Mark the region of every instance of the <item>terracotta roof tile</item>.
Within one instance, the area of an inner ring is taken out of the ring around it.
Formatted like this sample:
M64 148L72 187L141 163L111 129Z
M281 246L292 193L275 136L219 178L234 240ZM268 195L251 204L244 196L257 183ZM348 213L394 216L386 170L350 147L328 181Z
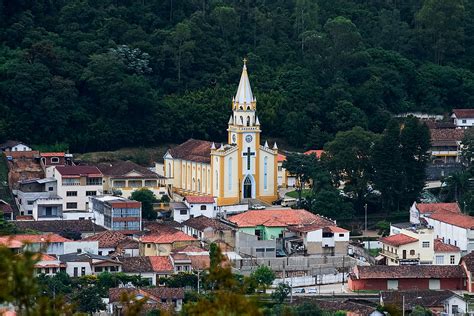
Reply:
M163 272L174 271L174 269L173 265L169 256L148 256L152 269L152 271L157 272Z
M452 213L450 212L446 213L440 212L435 212L429 216L429 218L435 220L449 224L459 227L469 229L474 229L474 217L468 215Z
M460 248L456 246L444 243L441 239L435 239L434 242L434 251L437 252L460 252Z
M209 253L208 251L200 247L193 245L187 245L185 246L180 248L176 248L172 251L174 252L177 253Z
M330 226L328 227L329 231L330 231L334 233L347 233L350 231L343 228L336 226Z
M102 174L98 168L94 166L84 166L80 165L82 166L60 166L56 167L56 170L63 176L67 176L86 175L94 175L101 176Z
M184 198L188 203L195 204L211 204L215 203L215 201L214 197L210 196L185 196Z
M141 237L141 242L148 243L166 244L171 243L182 241L196 241L198 240L188 235L181 231L177 231L175 232L152 233Z
M65 155L65 153L63 152L47 152L45 153L40 153L41 157L64 157Z
M117 162L105 163L101 163L97 165L98 169L103 173L101 174L112 177L131 178L160 178L162 177L145 167L139 165L131 161L115 161ZM134 172L141 174L141 176L127 175Z
M472 252L466 255L461 258L461 262L465 264L468 271L470 272L474 272L474 252Z
M282 154L278 153L277 160L279 162L287 161L286 160L286 156Z
M418 241L418 239L408 236L404 234L395 234L397 235L393 235L379 239L380 242L384 244L388 244L389 245L399 247L397 246L413 243Z
M133 242L132 238L128 237L121 233L116 231L105 231L82 239L82 240L87 241L98 241L99 243L99 248L115 248L120 245L124 242Z
M210 256L208 255L193 255L189 256L189 258L191 261L191 265L193 269L197 270L201 270L208 269L210 266Z
M232 228L216 219L209 218L205 216L201 215L200 216L192 218L189 219L183 222L183 226L186 226L194 228L200 231L202 231L207 228L212 228L215 230L232 230Z
M456 202L452 203L416 203L416 207L421 214L431 213L438 212L440 212L461 213L461 211L459 205Z
M270 226L279 227L320 224L325 226L334 224L335 223L318 215L313 214L303 209L269 209L267 210L251 210L228 218L229 221L234 223L239 227Z
M316 155L317 158L321 158L321 157L324 152L324 150L309 150L303 153L306 155Z
M455 115L457 119L462 118L474 118L474 109L453 109L453 115Z
M432 129L431 131L430 129L431 136L431 140L434 141L462 141L464 134L465 130L463 129Z
M411 291L382 291L380 294L383 301L384 305L390 304L395 305L401 308L404 303L405 305L405 310L412 310L416 305L430 308L435 307L444 307L444 301L449 298L456 294L448 290L413 290Z
M135 294L142 294L143 296L147 296L153 299L161 301L161 299L184 299L184 288L175 288L159 287L154 288L109 288L109 299L110 303L121 301L120 300L122 293Z
M448 278L461 278L465 277L464 269L457 265L411 265L389 266L378 265L376 266L355 266L355 276L359 279L384 279L388 278L393 279L404 279L408 278L412 279L427 278L435 278L439 279Z
M170 148L170 153L173 158L205 163L210 163L210 155L212 143L208 141L190 139L185 142L171 149Z
M42 234L38 235L28 234L22 234L20 235L14 235L4 236L0 237L0 244L8 247L9 248L20 248L26 243L57 243L66 242L70 241L70 240L56 234Z
M90 220L45 220L43 221L13 221L13 224L17 227L22 230L32 230L42 232L56 233L60 233L67 230L76 231L83 233L98 232L105 231L106 229L94 223Z
M153 270L151 263L148 257L138 256L140 257L124 257L119 259L122 263L122 271L125 273L141 273L152 272Z

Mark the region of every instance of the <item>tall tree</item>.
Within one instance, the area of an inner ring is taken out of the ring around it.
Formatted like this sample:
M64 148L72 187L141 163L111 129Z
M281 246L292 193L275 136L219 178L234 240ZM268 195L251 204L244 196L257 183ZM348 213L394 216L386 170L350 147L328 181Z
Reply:
M158 201L156 197L152 191L146 188L143 188L132 192L130 199L138 201L142 203L142 218L148 220L154 220L157 218L157 214L154 210L152 205Z

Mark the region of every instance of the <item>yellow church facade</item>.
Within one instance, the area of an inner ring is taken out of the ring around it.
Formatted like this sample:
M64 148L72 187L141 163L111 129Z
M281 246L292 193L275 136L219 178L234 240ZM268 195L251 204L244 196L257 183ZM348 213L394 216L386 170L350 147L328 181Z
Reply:
M278 198L277 186L277 159L278 151L275 143L271 149L266 141L262 146L260 137L261 131L260 124L257 114L256 100L252 92L245 62L236 95L232 101L232 113L229 118L227 131L228 135L227 144L218 144L207 141L191 139L182 144L167 151L164 157L164 175L170 179L176 192L182 195L208 195L216 197L218 206L231 205L246 202L249 198L270 203Z

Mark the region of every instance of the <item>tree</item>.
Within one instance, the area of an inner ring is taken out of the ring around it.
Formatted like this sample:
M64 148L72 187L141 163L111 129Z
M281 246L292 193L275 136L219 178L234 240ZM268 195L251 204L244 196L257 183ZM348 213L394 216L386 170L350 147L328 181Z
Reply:
M290 154L286 158L286 159L283 163L283 167L291 174L295 176L296 180L295 186L298 194L299 200L300 203L302 196L302 191L305 186L310 179L311 175L312 166L315 159L316 159L314 155Z
M430 316L434 314L428 309L421 306L415 306L415 307L410 314L410 316Z
M102 300L100 293L100 289L96 286L85 286L77 292L74 297L74 301L77 303L77 307L79 311L89 313L94 313L105 309L105 305Z
M272 284L276 277L274 271L269 267L264 265L260 265L251 275L251 278L255 279L258 287L262 288L264 291Z
M462 0L444 1L446 0L426 0L420 10L416 15L416 19L420 24L422 28L422 32L426 33L422 39L431 39L428 43L433 52L433 61L438 64L442 63L447 55L454 55L464 50L462 43L464 35L463 21L464 17L464 6Z
M355 199L355 209L361 211L363 208L365 196L368 190L368 185L372 178L373 174L371 159L371 150L377 138L375 134L364 130L360 127L356 127L351 130L344 132L338 132L334 140L325 145L325 156L323 156L327 163L328 168L333 176L336 183L340 182L344 183L344 191Z
M143 219L150 220L155 220L157 217L157 215L153 208L153 204L157 202L158 201L156 197L152 191L146 188L143 188L132 192L130 199L138 201L142 203L142 215Z
M276 286L278 287L273 291L271 295L272 299L278 303L278 304L282 304L289 295L291 292L291 287L286 283L280 283Z

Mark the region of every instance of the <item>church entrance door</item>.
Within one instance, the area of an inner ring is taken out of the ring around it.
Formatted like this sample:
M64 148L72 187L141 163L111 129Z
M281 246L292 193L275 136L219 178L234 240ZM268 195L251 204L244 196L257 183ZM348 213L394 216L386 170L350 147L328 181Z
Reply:
M252 182L250 178L251 177L246 177L244 181L243 192L243 198L252 198Z

